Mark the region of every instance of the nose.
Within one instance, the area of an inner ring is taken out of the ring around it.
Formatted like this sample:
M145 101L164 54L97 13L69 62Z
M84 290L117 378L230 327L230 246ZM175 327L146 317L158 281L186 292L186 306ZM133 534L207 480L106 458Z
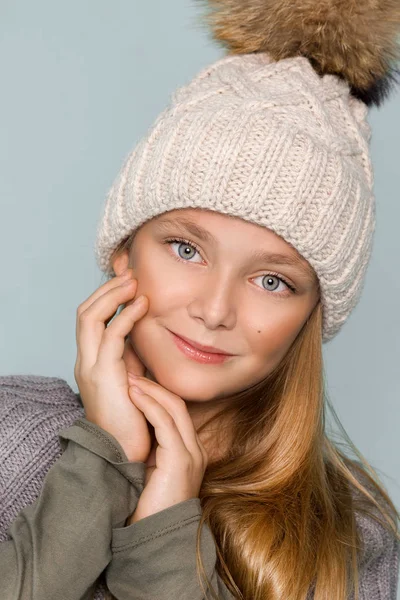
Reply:
M218 270L211 272L201 278L200 284L195 297L188 306L188 312L191 318L202 320L207 328L211 330L220 328L229 329L235 328L236 320L236 315L234 285L233 278L228 274L223 275Z

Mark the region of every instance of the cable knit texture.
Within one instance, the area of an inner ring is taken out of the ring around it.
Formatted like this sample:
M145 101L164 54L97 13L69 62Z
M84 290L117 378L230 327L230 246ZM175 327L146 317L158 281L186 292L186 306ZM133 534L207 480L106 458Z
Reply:
M127 157L107 197L97 228L95 252L99 268L111 276L109 259L117 244L148 220L170 210L197 207L235 216L271 229L294 247L313 267L320 281L323 312L323 343L335 336L359 300L371 252L375 221L375 201L373 193L373 174L369 151L371 132L367 119L368 107L349 93L349 84L335 75L318 76L307 58L300 56L274 61L265 52L224 57L201 71L191 82L175 91L170 104L158 117L154 125Z
M40 493L44 478L50 468L62 454L57 432L70 425L78 418L84 416L84 410L80 398L65 381L60 378L30 375L0 376L0 542L11 539L7 533L8 527L23 508L36 500ZM395 600L399 565L399 544L392 535L370 518L357 514L357 522L365 542L365 547L360 566L360 600ZM95 591L94 600L105 600L111 597L103 578L99 578Z

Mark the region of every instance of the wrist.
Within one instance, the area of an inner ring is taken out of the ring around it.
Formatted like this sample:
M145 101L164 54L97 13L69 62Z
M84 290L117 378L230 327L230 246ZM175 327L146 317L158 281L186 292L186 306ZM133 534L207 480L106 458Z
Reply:
M125 527L129 527L127 526L131 525L139 520L138 518L135 518L135 513L133 513L127 520L125 524Z

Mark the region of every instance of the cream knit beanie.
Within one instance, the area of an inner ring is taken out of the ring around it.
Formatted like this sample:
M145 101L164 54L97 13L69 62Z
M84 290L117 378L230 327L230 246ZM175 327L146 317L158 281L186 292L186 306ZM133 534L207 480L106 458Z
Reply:
M202 70L191 82L175 91L168 106L126 159L107 197L97 231L95 254L100 269L109 274L109 260L115 247L137 228L153 217L174 209L197 207L232 215L269 228L289 243L310 263L319 278L323 311L323 343L332 339L344 323L359 300L371 252L375 222L375 200L373 192L373 175L369 147L371 132L367 119L369 104L379 104L388 92L388 80L394 76L383 59L394 56L393 27L380 56L374 49L374 61L384 63L379 78L363 78L361 55L357 77L344 69L337 73L326 72L333 68L326 58L337 59L333 45L326 50L323 41L319 40L320 57L325 53L325 66L315 62L315 55L277 56L273 46L258 52L247 52L243 46ZM277 8L279 16L270 24L283 30L282 17ZM400 9L396 9L395 15L400 24ZM229 16L223 18L229 32ZM293 5L288 14L293 15Z

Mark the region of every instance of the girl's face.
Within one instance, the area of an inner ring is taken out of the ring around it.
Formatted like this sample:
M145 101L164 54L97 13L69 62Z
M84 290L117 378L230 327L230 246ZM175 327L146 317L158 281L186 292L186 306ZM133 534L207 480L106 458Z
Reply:
M269 229L228 215L201 209L182 209L171 211L149 221L138 230L130 250L114 260L113 267L117 276L129 263L138 282L137 295L144 294L149 298L149 311L135 325L130 334L132 345L154 380L187 401L204 401L223 398L260 382L283 358L315 306L319 297L318 283L312 268L291 246ZM232 354L224 362L212 364L197 362L181 351L174 341L173 333L191 339L199 344L216 347Z

